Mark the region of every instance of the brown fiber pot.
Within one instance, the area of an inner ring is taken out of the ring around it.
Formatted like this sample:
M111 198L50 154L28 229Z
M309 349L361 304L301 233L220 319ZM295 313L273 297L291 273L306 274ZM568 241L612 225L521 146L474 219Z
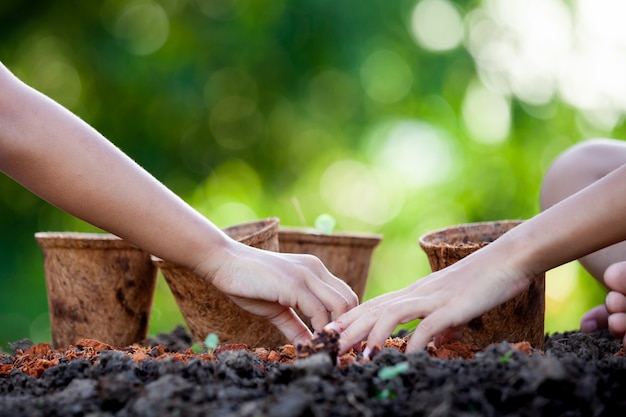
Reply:
M365 292L369 272L369 268L374 250L383 238L379 235L350 233L334 233L326 234L317 232L313 230L281 227L279 231L280 252L288 253L312 254L319 258L332 274L346 282L353 290L361 301Z
M147 253L114 235L97 233L55 232L39 232L34 235L43 252L46 284L52 337L54 348L64 348L82 338L93 338L117 347L122 347L145 340L151 311L156 282L156 269Z
M220 344L242 343L252 347L278 347L288 342L280 331L266 319L249 313L238 306L224 294L204 279L188 269L166 261L153 257L153 262L161 271L179 307L192 336L196 342L203 342L208 334L213 333L218 335ZM226 234L238 241L253 247L278 252L279 248L278 236L279 218L269 218L240 224L223 229Z
M528 341L533 347L542 349L544 345L545 281L545 273L535 277L528 288L521 294L486 313L481 316L470 321L464 330L461 341L467 343L473 343L483 348L491 344L503 341L515 342ZM519 220L503 220L505 221L483 222L460 225L433 231L422 236L419 240L419 244L426 253L432 270L436 271L444 268L487 245L514 227L523 222Z

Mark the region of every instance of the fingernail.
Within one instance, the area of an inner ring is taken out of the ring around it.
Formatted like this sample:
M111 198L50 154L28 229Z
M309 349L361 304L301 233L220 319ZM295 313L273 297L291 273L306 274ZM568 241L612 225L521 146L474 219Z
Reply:
M596 321L592 320L589 320L581 322L581 331L584 333L590 333L594 332L598 330L598 327Z
M339 330L338 327L334 321L333 321L324 326L325 331L326 330L333 330L337 331Z
M366 346L363 351L363 357L369 359L370 357L371 349L367 346Z

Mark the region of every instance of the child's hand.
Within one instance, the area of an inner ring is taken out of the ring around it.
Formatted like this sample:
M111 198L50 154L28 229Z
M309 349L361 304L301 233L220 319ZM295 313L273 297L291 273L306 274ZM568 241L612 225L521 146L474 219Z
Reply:
M400 290L377 297L344 314L328 326L340 332L341 354L366 338L368 349L382 346L384 342L394 331L399 324L405 323L422 318L407 346L407 353L423 348L435 337L458 338L464 324L519 294L527 287L530 281L519 274L515 275L484 267L486 260L478 257L479 251L454 265L423 278Z
M225 260L214 274L206 273L212 284L225 293L239 306L252 313L266 318L281 330L289 340L300 343L310 339L312 335L309 329L295 313L292 307L298 309L311 320L314 330L321 330L328 322L358 305L358 298L347 284L330 273L319 259L311 255L289 254L261 250L237 243L226 250Z

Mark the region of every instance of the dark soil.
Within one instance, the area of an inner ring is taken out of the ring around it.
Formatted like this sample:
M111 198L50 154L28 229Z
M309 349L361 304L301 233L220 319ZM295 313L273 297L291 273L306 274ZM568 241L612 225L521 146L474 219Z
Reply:
M158 417L167 416L273 416L626 416L626 358L620 342L603 331L593 335L570 332L546 337L545 351L534 351L523 346L501 343L475 353L470 359L444 359L436 356L455 357L454 349L431 349L413 354L402 354L402 339L396 339L369 361L356 354L338 358L337 366L332 360L333 352L304 350L297 351L292 347L272 351L234 346L222 347L211 353L197 354L190 349L191 339L181 328L148 341L147 346L114 349L96 341L83 341L65 351L51 351L47 345L37 345L24 341L12 345L13 353L0 355L0 416L86 416L91 417L134 416Z

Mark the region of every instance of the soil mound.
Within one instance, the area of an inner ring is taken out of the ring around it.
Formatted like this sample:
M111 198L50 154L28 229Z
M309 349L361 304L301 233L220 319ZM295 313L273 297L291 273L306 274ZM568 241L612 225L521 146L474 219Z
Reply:
M626 415L626 358L620 342L605 332L588 335L577 332L558 333L546 337L544 351L534 350L527 344L499 343L481 351L467 345L451 344L439 347L431 346L419 353L405 354L406 338L392 337L371 360L354 351L337 357L332 335L321 335L306 346L286 345L276 350L235 345L220 346L213 351L197 353L192 349L191 338L181 327L171 333L160 335L141 346L136 345L117 349L95 340L84 339L64 350L52 350L48 344L35 345L27 341L14 342L11 354L0 354L0 416L87 416L91 417L172 416L408 416L593 416Z

